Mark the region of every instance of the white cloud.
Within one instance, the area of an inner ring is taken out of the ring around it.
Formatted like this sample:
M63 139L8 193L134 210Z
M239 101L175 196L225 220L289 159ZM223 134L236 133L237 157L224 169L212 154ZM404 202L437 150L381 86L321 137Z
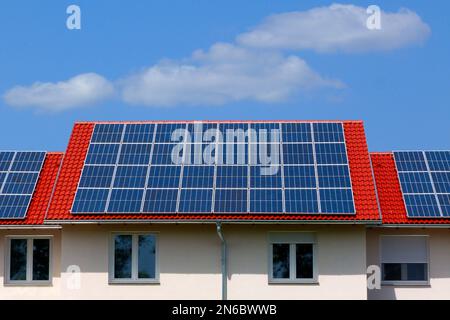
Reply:
M65 81L55 83L47 82L37 82L29 86L16 86L6 92L3 98L8 105L19 107L35 107L39 109L50 111L61 111L69 109L93 104L109 97L113 94L114 90L113 85L107 80L98 74L92 73L81 74Z
M351 5L334 4L328 7L318 7L307 11L282 13L268 17L265 21L248 32L238 36L237 41L240 45L264 49L278 49L301 50L310 49L319 52L365 52L393 50L411 45L423 43L431 33L431 29L421 19L416 13L406 9L402 9L395 13L381 12L381 30L369 30L366 25L368 15L365 8Z
M126 79L121 82L123 100L128 103L152 106L170 106L182 104L193 105L219 105L234 101L251 100L267 103L283 101L304 90L323 87L342 87L339 81L325 79L309 67L305 61L296 56L284 56L278 52L256 51L238 47L231 44L219 43L214 45L206 52L201 50L194 52L191 58L181 61L165 61L150 67L141 72Z

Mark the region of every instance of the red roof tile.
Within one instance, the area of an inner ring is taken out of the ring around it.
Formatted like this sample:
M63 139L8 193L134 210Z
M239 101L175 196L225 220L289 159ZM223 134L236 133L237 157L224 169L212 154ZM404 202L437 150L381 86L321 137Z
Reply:
M419 218L408 218L396 167L393 153L371 153L372 164L377 188L379 201L382 214L382 220L383 224L399 224L397 225L420 224L422 225L427 224L450 224L450 219L440 218L435 219Z
M63 153L47 153L35 190L25 219L0 219L0 225L39 225L43 224L55 183L61 163L63 157Z
M185 221L232 220L237 221L241 220L250 221L327 221L356 222L375 221L380 220L368 149L362 121L343 121L352 183L356 208L356 215L303 215L281 214L276 215L264 214L160 214L71 214L71 209L83 167L91 136L96 123L84 122L75 124L64 159L54 195L45 221L65 221L69 222L93 220L103 220L107 221L116 220L126 221L135 220L150 220L157 221L170 220ZM131 122L135 123L150 123L148 122Z

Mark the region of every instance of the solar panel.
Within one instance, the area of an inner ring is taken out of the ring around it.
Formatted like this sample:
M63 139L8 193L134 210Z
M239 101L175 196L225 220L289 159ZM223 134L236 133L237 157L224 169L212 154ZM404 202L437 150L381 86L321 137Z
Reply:
M46 154L45 152L0 152L0 219L24 219L32 198Z
M400 151L394 152L394 156L401 188L407 211L408 217L415 218L431 218L450 217L449 205L450 191L450 151Z
M71 213L122 213L206 214L210 213L313 214L355 214L355 209L343 127L342 123L281 123L277 122L249 123L212 122L164 123L96 124L87 153ZM6 154L4 162L9 162Z

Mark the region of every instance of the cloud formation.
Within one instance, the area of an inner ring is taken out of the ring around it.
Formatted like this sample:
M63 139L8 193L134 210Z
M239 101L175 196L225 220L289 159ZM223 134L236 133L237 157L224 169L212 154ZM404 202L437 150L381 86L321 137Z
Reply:
M343 86L339 81L326 79L311 69L305 61L296 56L285 56L277 52L255 51L225 43L214 44L207 52L201 50L194 52L191 58L181 61L165 61L150 67L141 72L126 79L121 82L122 96L125 103L152 106L171 106L183 104L190 105L221 105L229 102L249 100L267 103L279 102L287 99L300 91L316 88L327 87L338 88Z
M155 107L186 105L219 105L239 101L255 101L263 103L274 103L286 100L313 89L330 88L338 89L345 86L342 82L322 75L315 71L302 59L293 53L308 50L312 50L319 53L360 53L393 50L422 43L429 37L431 30L416 13L406 9L402 9L395 13L381 12L381 30L368 30L366 23L369 16L365 8L352 5L333 4L327 7L319 7L306 11L277 14L269 17L249 31L237 36L235 43L215 43L207 50L198 50L192 53L190 57L178 60L163 60L127 77L111 82L98 74L92 73L82 74L65 81L54 83L45 83L37 82L29 86L17 86L4 93L4 100L9 105L17 107L34 107L42 110L61 111L93 104L111 97L116 94L127 104Z
M114 87L106 78L94 73L81 74L67 80L54 83L50 82L37 82L28 87L24 86L16 86L6 92L3 98L7 104L16 107L35 107L42 110L51 111L62 111L77 107L92 105L113 95L114 91Z
M297 50L313 50L319 52L338 52L355 53L392 50L423 43L429 37L431 30L429 26L423 22L417 14L407 9L401 9L395 13L381 12L381 30L370 30L367 26L368 13L366 8L350 5L333 4L327 7L319 7L303 12L291 12L273 15L251 30L238 36L237 41L240 45L262 49Z

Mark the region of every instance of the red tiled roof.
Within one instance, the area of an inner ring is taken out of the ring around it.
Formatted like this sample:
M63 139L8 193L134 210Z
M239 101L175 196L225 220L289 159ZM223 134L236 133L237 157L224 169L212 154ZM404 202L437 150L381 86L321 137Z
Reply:
M63 153L47 153L35 190L25 219L0 219L0 225L39 225L43 224L55 183L61 163L63 157Z
M249 221L326 221L355 222L376 221L380 220L368 149L362 121L343 121L353 189L355 199L356 215L325 215L259 214L133 214L71 214L71 209L81 174L95 124L101 122L81 122L75 124L63 162L50 207L45 221L65 221L70 222L96 220L111 221L115 220L128 221L132 220L161 221L167 220L186 221L207 221L215 220L238 221L242 220ZM149 122L125 122L129 123L151 123Z
M440 218L426 219L428 218L408 218L396 167L393 153L371 153L371 158L378 194L379 201L382 215L382 220L383 224L399 224L397 225L420 224L422 225L427 224L431 225L435 224L450 224L450 219Z

